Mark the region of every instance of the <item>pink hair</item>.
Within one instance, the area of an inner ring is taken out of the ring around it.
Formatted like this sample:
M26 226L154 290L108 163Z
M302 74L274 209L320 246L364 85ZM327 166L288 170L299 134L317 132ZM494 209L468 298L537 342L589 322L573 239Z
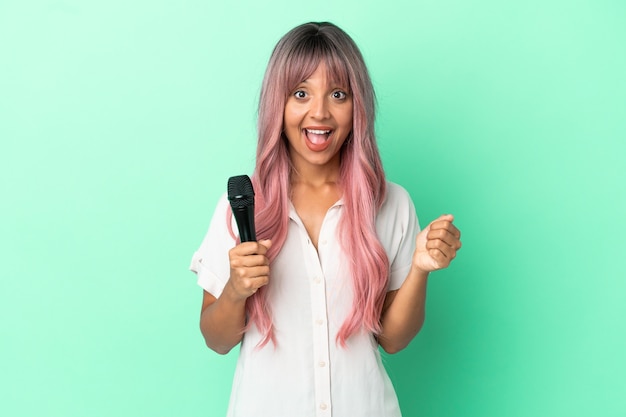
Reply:
M339 239L350 265L354 297L353 308L337 334L337 342L344 347L350 336L364 328L376 334L380 333L380 317L389 277L389 261L375 230L375 217L385 198L386 181L374 133L375 99L372 84L361 53L351 38L337 26L325 22L304 24L293 29L280 40L273 51L263 81L259 106L256 166L252 179L256 195L256 221L258 239L272 239L272 246L268 255L271 263L276 257L286 240L289 222L289 203L291 166L288 148L282 133L283 113L288 95L301 82L309 77L321 62L325 62L330 75L338 82L347 86L353 97L353 129L341 152L341 186L344 209L339 225ZM249 323L254 322L264 336L259 348L271 341L275 343L271 309L267 301L267 287L264 287L248 299L247 308Z

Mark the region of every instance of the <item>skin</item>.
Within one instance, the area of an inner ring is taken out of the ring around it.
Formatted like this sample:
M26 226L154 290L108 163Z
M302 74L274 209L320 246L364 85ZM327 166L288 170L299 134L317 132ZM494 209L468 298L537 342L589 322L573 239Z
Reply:
M291 200L316 248L321 225L328 209L340 198L341 194L338 183L340 167L340 149L349 135L352 128L353 100L346 89L327 78L325 65L321 64L310 77L299 85L287 100L284 113L284 130L288 141L291 159L294 169L291 186L292 193ZM331 131L326 143L330 144L322 151L313 151L307 147L307 129Z
M313 74L299 85L288 98L284 112L284 131L287 138L293 167L291 200L316 248L322 223L327 211L341 196L338 180L340 169L340 149L352 130L353 100L348 90L327 77L325 66L321 64ZM401 288L387 293L381 317L382 331L378 338L379 343L386 352L394 353L404 349L420 330L424 322L427 279L430 272L447 267L461 247L460 232L453 224L454 217L448 214L440 216L418 234L411 269ZM265 256L271 245L270 240L256 242L245 242L229 250L230 277L221 296L217 299L205 291L203 300L200 327L208 347L221 354L227 353L241 341L246 322L245 301L261 287L268 284L270 279L269 259ZM307 138L311 133L307 129L331 131L326 144L312 144Z

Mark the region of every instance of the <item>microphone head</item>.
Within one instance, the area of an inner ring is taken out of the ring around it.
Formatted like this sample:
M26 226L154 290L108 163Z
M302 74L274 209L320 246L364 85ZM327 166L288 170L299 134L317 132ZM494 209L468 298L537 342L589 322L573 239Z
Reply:
M241 209L241 208L254 206L254 192L251 180L247 175L231 176L228 181L228 198L233 209Z

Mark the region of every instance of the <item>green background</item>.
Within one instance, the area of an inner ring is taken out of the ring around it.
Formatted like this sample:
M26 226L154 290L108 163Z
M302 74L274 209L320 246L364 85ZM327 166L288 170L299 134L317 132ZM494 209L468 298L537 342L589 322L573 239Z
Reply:
M0 0L0 416L222 416L226 409L237 352L221 357L205 348L197 326L202 294L187 266L205 232L216 201L230 176L251 171L254 159L256 106L263 71L275 42L291 27L309 20L331 20L345 29L362 48L379 97L378 137L388 177L409 189L423 225L445 211L455 213L465 244L454 265L430 278L427 324L408 349L385 359L406 416L626 416L626 289L624 264L626 227L626 3L617 0L500 2L449 0L313 2L93 0Z

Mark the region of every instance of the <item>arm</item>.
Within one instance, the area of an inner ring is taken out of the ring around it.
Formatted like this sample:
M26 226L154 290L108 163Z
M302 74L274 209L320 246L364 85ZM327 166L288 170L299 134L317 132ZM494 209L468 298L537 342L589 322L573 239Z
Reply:
M425 314L426 289L429 272L447 267L461 247L460 232L452 223L454 219L452 215L444 215L435 220L417 235L416 245L411 268L401 287L397 290L388 292L385 299L381 319L382 331L378 339L381 346L387 353L395 353L405 348L417 334L423 325Z
M428 273L421 272L412 268L400 289L388 292L386 296L383 308L382 323L382 332L378 338L380 346L388 353L396 353L405 348L420 330L424 322L425 316L425 304Z
M246 323L246 300L260 288L269 282L269 261L265 254L272 244L269 240L258 242L245 242L230 250L229 254L230 266L230 277L221 295L217 298L205 291L204 293L200 321L200 328L208 347L220 354L226 354L241 341Z

